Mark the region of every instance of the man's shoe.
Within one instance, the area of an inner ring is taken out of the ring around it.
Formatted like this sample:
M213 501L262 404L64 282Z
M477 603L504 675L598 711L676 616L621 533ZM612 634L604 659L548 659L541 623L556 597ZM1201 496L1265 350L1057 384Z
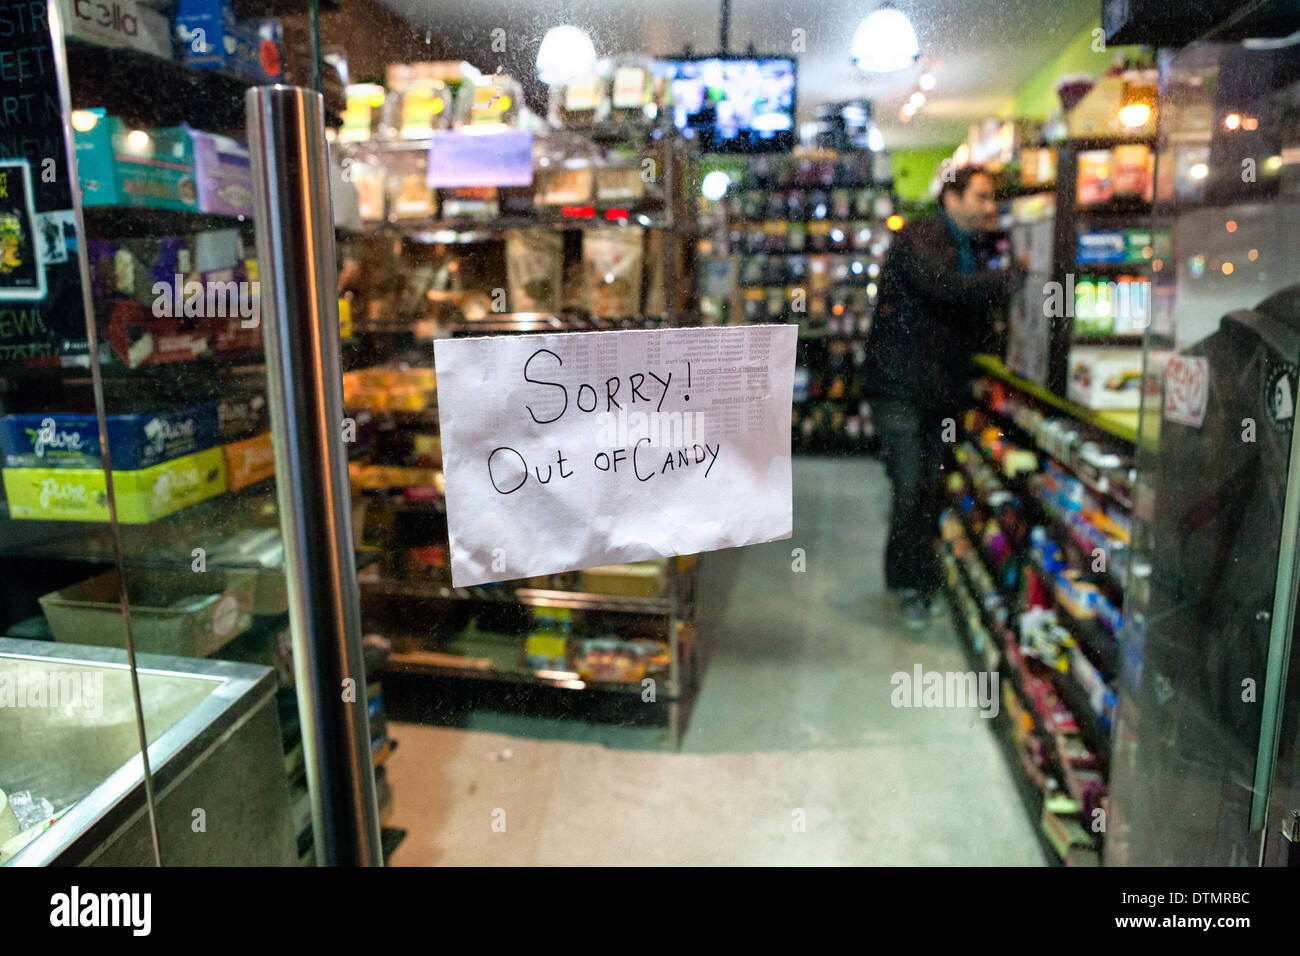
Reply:
M914 595L907 598L902 605L902 617L904 626L910 630L923 630L928 626L931 615L928 600L921 595Z

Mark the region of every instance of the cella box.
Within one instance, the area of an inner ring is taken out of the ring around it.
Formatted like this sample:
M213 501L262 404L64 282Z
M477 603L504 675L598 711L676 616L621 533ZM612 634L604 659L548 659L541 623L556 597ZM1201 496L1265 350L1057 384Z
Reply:
M171 26L166 15L133 0L58 0L58 7L67 37L107 48L139 50L168 60L172 58Z

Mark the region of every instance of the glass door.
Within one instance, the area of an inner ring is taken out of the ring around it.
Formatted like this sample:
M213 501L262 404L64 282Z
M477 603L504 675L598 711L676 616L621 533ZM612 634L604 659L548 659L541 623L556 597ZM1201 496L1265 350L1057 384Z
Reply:
M1146 369L1121 688L1114 743L1115 772L1108 862L1138 865L1252 865L1279 861L1279 829L1296 803L1294 708L1285 709L1294 600L1297 509L1294 428L1300 320L1292 257L1300 232L1300 181L1296 178L1297 96L1295 50L1275 45L1193 44L1161 64L1161 117L1156 178L1156 229L1170 232L1171 254L1153 263L1154 317L1146 338Z
M0 171L10 190L2 212L6 247L0 372L6 508L0 546L6 581L1 662L26 679L53 659L104 691L94 710L22 715L0 756L0 788L29 804L17 824L72 808L52 851L24 857L23 862L92 861L108 864L310 864L316 855L293 660L281 497L277 488L274 401L269 393L264 272L257 253L254 169L248 143L245 93L250 87L283 84L325 91L325 122L339 121L342 83L336 63L322 63L314 0L125 0L108 25L71 2L50 5L48 20L11 4L6 15L50 55L32 61L50 70L30 80L52 105L0 151ZM105 843L104 807L123 796L98 784L119 766L132 768L126 805L150 808L132 827ZM51 751L78 763L75 784L50 765L56 784L29 777L28 762ZM362 709L369 681L355 681ZM72 741L51 750L50 732Z

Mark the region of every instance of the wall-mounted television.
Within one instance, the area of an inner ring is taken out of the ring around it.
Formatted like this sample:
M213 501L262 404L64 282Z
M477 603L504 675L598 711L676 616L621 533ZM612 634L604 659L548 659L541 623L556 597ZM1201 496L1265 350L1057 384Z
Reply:
M674 124L688 134L698 138L702 151L714 153L788 151L795 146L796 62L789 57L726 57L712 56L659 61L658 68L671 86Z

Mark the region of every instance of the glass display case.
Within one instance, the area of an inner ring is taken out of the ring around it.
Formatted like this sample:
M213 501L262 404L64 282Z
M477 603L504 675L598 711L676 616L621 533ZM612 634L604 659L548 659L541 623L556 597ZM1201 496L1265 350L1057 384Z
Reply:
M22 702L0 735L0 858L20 863L84 861L104 852L121 863L306 862L313 858L312 824L290 650L290 601L281 528L285 495L278 493L261 290L254 220L256 159L247 146L245 91L269 83L342 91L319 49L316 0L122 0L108 25L69 2L7 6L2 42L26 63L14 90L28 112L21 126L0 126L0 425L4 494L0 522L0 691ZM87 849L87 839L128 809L138 822L121 852ZM337 120L341 104L330 95L325 112ZM63 756L33 762L42 748Z
M1296 791L1296 677L1289 639L1295 607L1295 565L1298 489L1294 419L1300 346L1300 291L1292 264L1300 235L1300 51L1293 45L1249 41L1241 44L1192 44L1161 62L1154 227L1170 232L1171 252L1152 262L1153 318L1145 338L1145 369L1130 563L1106 859L1110 865L1253 865L1283 861Z

